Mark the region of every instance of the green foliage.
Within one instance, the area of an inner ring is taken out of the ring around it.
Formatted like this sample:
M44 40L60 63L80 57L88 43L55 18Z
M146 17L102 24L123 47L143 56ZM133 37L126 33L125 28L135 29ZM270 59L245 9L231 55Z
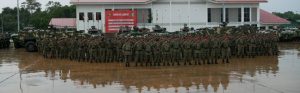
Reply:
M32 26L38 29L44 29L48 28L48 25L52 17L53 18L75 18L76 16L76 7L73 5L67 6L63 6L58 2L49 1L46 5L47 8L44 10L41 9L41 4L35 0L26 0L26 2L22 3L20 10L20 23L21 29L28 26ZM13 33L17 31L17 7L13 8L5 7L7 8L3 8L1 15L3 15L4 27L4 31ZM0 25L1 23L2 19L0 17Z
M41 4L35 0L25 0L27 1L22 3L22 7L28 10L29 11L31 12L29 13L35 13L33 12L41 7Z
M296 21L299 20L300 20L300 14L295 13L291 11L287 11L289 12L280 13L276 12L272 13L278 16L286 19L290 21L291 23L292 21L292 24L296 25L300 25L300 23Z

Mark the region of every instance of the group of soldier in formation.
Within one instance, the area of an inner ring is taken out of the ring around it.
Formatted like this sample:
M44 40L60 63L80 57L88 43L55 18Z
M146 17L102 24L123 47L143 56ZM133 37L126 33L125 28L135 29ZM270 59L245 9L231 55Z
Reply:
M222 28L218 28L210 29L206 28L194 33L158 34L149 34L149 33L137 36L125 35L119 35L116 37L91 36L71 33L73 34L62 33L54 35L49 35L45 34L39 35L45 38L38 38L37 45L40 54L41 54L46 58L57 58L75 60L79 62L95 62L99 63L118 62L122 62L126 64L126 66L134 65L139 66L163 66L186 65L216 64L221 63L229 63L230 57L238 57L243 58L247 57L252 58L256 56L273 55L277 55L277 44L278 36L274 33L258 33L258 30L252 27L226 27Z
M0 34L0 49L9 48L10 44L10 37L8 35L1 33Z

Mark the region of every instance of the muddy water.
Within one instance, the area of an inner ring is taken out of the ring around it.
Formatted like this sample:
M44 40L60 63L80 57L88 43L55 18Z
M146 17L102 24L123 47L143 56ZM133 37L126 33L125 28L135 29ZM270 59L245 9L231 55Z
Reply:
M7 50L0 50L0 93L242 93L300 93L300 54L299 50L300 44L280 44L280 52L279 56L270 56L258 57L254 59L232 59L230 64L206 65L198 66L164 67L151 67L144 68L140 67L136 68L136 67L125 68L123 64L113 63L101 64L97 64L73 62L67 60L49 59L45 59L36 53L28 53L23 50L17 50L13 49Z

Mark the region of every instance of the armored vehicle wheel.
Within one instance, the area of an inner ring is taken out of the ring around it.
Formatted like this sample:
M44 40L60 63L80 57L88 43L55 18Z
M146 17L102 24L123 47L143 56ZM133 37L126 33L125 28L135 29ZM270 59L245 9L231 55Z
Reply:
M36 42L30 41L26 43L25 46L26 50L29 52L36 52L37 50L37 45L36 47L35 43Z

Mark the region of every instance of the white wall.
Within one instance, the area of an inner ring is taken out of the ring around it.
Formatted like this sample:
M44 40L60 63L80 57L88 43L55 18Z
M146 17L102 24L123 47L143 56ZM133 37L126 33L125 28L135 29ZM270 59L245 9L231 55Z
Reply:
M153 26L157 24L163 27L166 27L168 31L179 31L183 26L183 24L187 24L194 28L209 27L217 26L220 24L218 23L207 23L207 8L222 8L223 6L222 4L214 4L208 3L208 4L203 0L191 0L191 4L189 7L188 2L188 0L172 0L172 3L170 7L170 0L158 0L158 1L145 5L77 5L77 30L86 30L90 28L92 26L96 26L96 28L103 29L101 30L105 31L105 9L124 9L145 8L151 8L152 10L152 16L153 20L151 24L146 24L146 27L152 29ZM96 15L95 12L101 12L102 14L102 20L98 22L99 21L87 21L87 13L89 12L93 12L94 14L94 20ZM227 9L228 8L254 7L258 7L260 5L256 4L226 4L224 5ZM85 21L79 21L79 12L84 12L85 14ZM229 25L241 25L245 23L243 23L233 23ZM138 26L144 26L144 24L138 24Z
M258 5L260 4L254 4L256 3L250 4L223 4L225 5L221 4L217 4L209 3L208 6L208 8L224 8L222 7L227 8L251 8L254 9L260 6ZM231 22L227 25L232 26L237 26L247 24L258 24L259 22L253 20L255 19L251 19L254 21L248 22L242 22L244 21L240 22ZM212 23L208 23L207 27L210 27L217 26L221 23L210 22ZM259 17L259 13L253 13L258 15L256 16ZM242 15L241 19L242 18L243 21L243 14ZM250 15L250 19L251 17L253 15ZM242 9L242 14L243 12L243 10L244 9Z
M104 23L105 13L103 11L105 10L99 6L82 6L78 5L76 8L76 16L77 30L85 30L87 33L87 30L91 28L91 26L95 26L98 29L103 29L104 27ZM93 14L94 19L93 21L89 20L88 19L88 12L92 12ZM96 20L96 12L101 12L102 20ZM84 20L79 20L79 13L80 13L83 12L84 14L84 19L86 20L82 21Z

